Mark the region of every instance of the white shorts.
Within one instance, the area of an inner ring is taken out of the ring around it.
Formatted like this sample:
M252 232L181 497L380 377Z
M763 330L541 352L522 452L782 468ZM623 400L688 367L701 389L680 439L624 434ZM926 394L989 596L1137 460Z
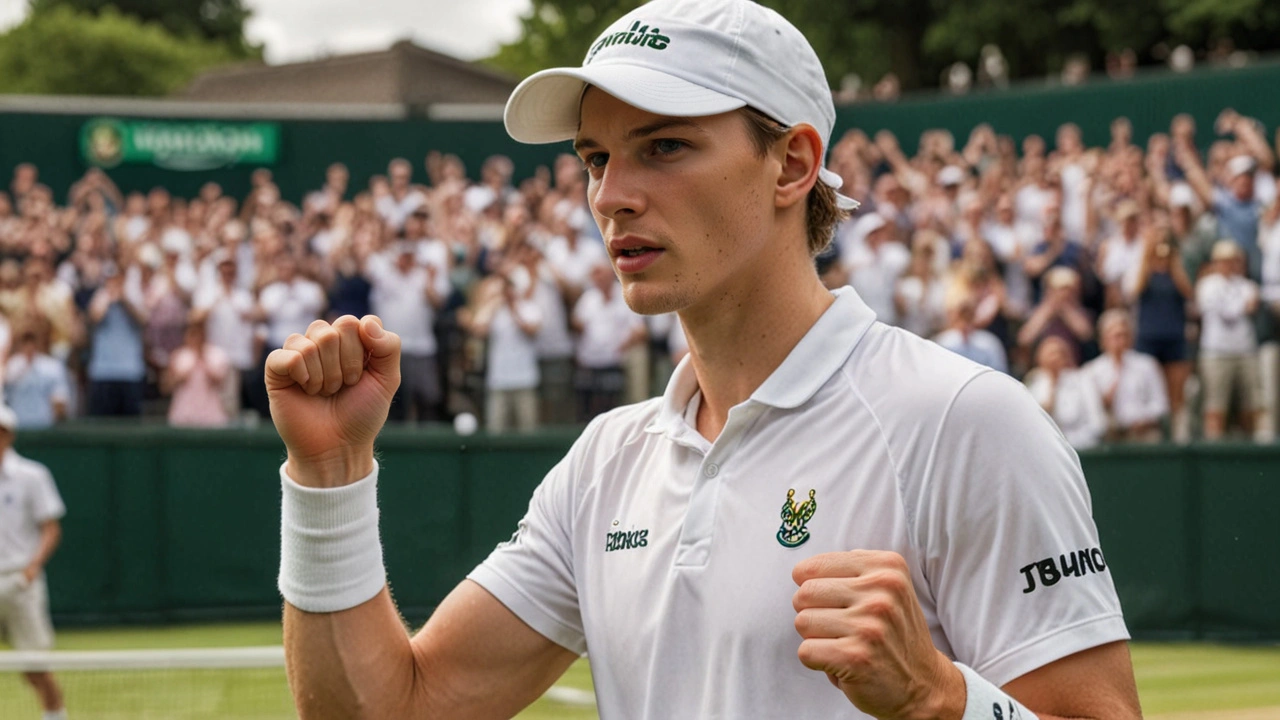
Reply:
M22 571L0 575L0 642L6 643L16 650L49 650L53 648L54 636L49 610L47 588L45 578L42 574L29 585L23 585Z

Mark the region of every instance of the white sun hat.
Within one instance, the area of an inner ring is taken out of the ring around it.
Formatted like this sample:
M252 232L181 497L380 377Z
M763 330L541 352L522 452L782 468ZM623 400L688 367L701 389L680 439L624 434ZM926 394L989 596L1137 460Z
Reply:
M750 107L789 127L807 122L819 133L826 153L836 116L831 91L819 59L804 35L778 13L748 0L654 0L630 12L607 28L589 49L581 67L548 69L528 77L512 92L503 116L510 137L524 143L547 143L573 139L578 132L580 100L587 86L592 85L643 111L674 117L702 117ZM837 191L843 183L841 176L823 167L820 172L821 181ZM840 208L855 209L859 202L837 193Z

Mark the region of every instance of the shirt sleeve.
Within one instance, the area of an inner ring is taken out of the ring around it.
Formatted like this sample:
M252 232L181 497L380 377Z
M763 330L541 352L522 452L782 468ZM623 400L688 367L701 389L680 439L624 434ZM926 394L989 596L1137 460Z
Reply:
M32 473L37 477L37 491L34 496L33 517L37 523L61 519L65 514L65 507L56 486L53 477L46 467L37 463L31 463Z
M579 606L573 557L573 527L576 504L575 486L583 471L581 458L599 420L590 425L565 458L552 469L534 492L527 511L510 540L499 545L468 577L483 587L534 630L562 647L580 654L586 652L586 639Z
M1091 500L1076 454L1053 422L1016 380L990 371L974 376L953 399L929 453L914 532L942 627L956 658L999 686L1067 655L1129 637L1091 513Z

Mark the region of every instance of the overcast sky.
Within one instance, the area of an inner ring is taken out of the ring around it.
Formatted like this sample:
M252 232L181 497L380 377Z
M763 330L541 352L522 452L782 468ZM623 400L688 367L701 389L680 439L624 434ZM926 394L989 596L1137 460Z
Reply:
M255 11L245 31L252 43L265 43L266 59L270 64L310 59L320 56L385 48L397 39L410 38L425 46L466 59L475 59L491 54L501 43L515 38L519 31L519 17L529 8L530 0L244 0ZM0 29L21 21L27 6L27 0L0 0Z

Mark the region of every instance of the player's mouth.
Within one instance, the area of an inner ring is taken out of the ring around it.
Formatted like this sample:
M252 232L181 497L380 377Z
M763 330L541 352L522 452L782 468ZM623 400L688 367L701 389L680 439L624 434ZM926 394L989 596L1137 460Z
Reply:
M609 249L618 271L623 274L638 273L648 268L664 254L664 249L649 241L633 236L625 236L609 241Z

